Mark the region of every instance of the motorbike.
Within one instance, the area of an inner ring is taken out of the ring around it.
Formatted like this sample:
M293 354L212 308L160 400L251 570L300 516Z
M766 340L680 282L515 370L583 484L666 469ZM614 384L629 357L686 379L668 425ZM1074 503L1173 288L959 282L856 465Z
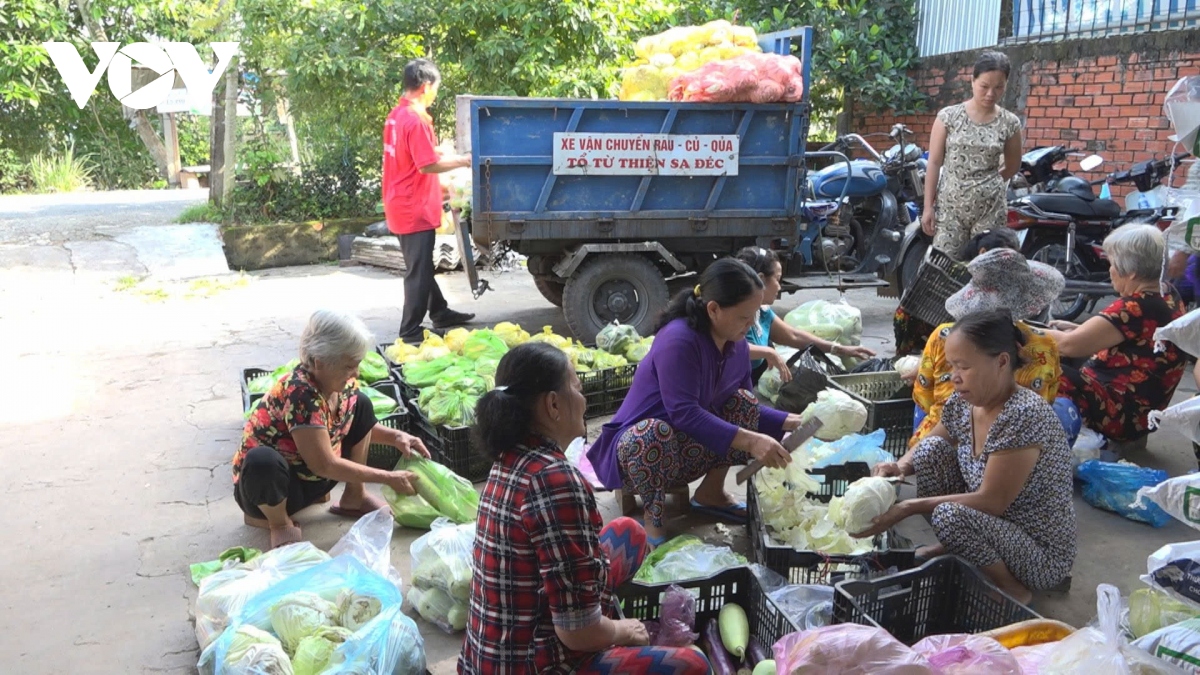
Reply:
M1074 320L1098 299L1113 293L1109 280L1109 264L1103 250L1103 239L1115 228L1128 223L1144 222L1163 227L1170 224L1175 208L1164 204L1165 188L1160 183L1186 154L1141 162L1127 170L1113 173L1100 180L1091 182L1068 174L1053 176L1047 181L1030 183L1047 187L1051 191L1026 194L1009 203L1008 226L1017 232L1022 252L1027 258L1048 264L1062 272L1067 281L1065 293L1049 307L1050 318ZM1117 185L1130 184L1136 189L1126 197L1127 209L1123 210L1116 201L1097 197L1093 188L1097 184ZM1060 146L1055 154L1066 152Z
M825 153L847 155L857 149L865 151L871 158L836 162L820 170L809 173L806 185L805 215L810 224L798 237L793 262L804 267L817 266L831 272L886 273L895 266L897 249L905 226L919 215L919 204L922 200L925 161L921 147L905 140L913 133L898 123L887 135L895 144L881 155L864 137L857 134L843 135L814 155Z

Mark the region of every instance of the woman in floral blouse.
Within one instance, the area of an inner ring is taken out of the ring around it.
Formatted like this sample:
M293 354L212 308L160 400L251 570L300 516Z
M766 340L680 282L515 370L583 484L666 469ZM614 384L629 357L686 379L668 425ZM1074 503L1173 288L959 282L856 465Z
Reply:
M1149 411L1163 409L1169 404L1185 368L1184 355L1169 341L1161 353L1155 351L1154 331L1184 314L1182 302L1174 290L1166 294L1161 291L1159 279L1165 250L1165 241L1161 232L1152 225L1132 224L1120 227L1106 238L1103 246L1110 263L1110 277L1119 297L1098 315L1079 325L1064 321L1054 321L1048 334L1055 339L1064 358L1092 357L1079 369L1064 367L1059 391L1075 402L1086 425L1114 441L1142 445L1149 432L1147 418Z
M618 619L615 589L634 575L648 550L643 527L630 518L618 518L604 527L592 489L562 450L587 431L584 419L586 401L567 355L551 344L532 342L515 347L500 360L496 375L497 388L481 397L476 409L478 443L495 461L481 495L473 553L473 576L467 629L457 671L472 674L640 673L675 675L708 673L709 662L698 652L685 648L650 646L646 627L637 619Z
M347 483L339 503L329 509L335 514L355 518L385 506L381 499L365 492L364 483L383 483L403 494L414 494L412 473L404 471L387 471L365 466L371 441L393 445L405 455L430 455L419 439L377 423L370 400L359 392L355 377L366 350L372 343L371 334L357 317L321 309L312 315L300 339L300 365L276 382L256 405L245 424L242 442L232 461L235 500L244 513L247 525L269 529L271 548L301 540L301 531L290 516L313 503L328 501L330 492L339 481Z

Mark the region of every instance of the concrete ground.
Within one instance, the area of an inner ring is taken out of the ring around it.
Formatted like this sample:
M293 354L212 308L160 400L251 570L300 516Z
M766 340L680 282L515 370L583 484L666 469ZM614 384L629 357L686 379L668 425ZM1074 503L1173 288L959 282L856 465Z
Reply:
M214 270L212 226L169 224L182 207L203 199L203 193L151 192L43 197L0 197L0 369L9 384L0 395L0 455L10 476L0 490L7 507L9 554L0 557L0 607L9 621L0 641L6 671L28 673L193 672L198 654L189 611L195 594L186 567L234 545L267 546L266 534L244 526L232 498L229 463L242 429L239 370L248 366L272 367L292 357L305 320L316 307L334 307L359 313L383 342L396 333L402 289L398 277L373 269L326 266L286 269L244 276ZM1197 538L1178 522L1158 530L1096 510L1077 499L1080 547L1070 594L1036 599L1035 610L1079 626L1095 615L1095 585L1110 582L1127 592L1139 586L1147 555L1165 543ZM518 272L486 275L496 290L473 302L461 273L439 278L454 307L478 313L480 326L510 319L532 330L548 325L566 331L560 312L540 298L527 274ZM865 343L887 354L892 343L890 317L896 301L854 291L847 299L864 311ZM1147 453L1132 459L1177 475L1196 468L1190 445L1177 435L1153 434ZM306 537L327 550L351 525L316 506L298 515ZM460 640L420 622L432 671L452 673ZM723 529L682 514L671 526L749 552L742 528ZM393 541L393 564L409 578L408 547L419 533L398 528ZM777 307L782 311L813 297L835 298L834 292L785 297ZM613 498L599 497L607 518L618 514ZM906 524L918 539L929 534L922 522ZM1188 396L1196 389L1188 376L1177 398Z

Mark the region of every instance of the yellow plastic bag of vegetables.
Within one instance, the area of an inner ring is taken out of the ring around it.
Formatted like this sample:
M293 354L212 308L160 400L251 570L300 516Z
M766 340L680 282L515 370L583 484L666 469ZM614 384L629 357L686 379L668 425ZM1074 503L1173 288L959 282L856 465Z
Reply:
M674 27L659 34L641 38L635 45L636 61L624 70L618 96L619 100L640 101L667 100L671 81L710 62L734 58L745 54L761 52L755 31L751 27L735 26L724 20L716 20L700 26Z

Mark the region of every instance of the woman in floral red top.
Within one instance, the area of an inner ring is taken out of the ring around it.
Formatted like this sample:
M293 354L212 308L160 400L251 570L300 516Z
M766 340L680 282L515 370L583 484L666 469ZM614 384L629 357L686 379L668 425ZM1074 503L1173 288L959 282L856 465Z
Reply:
M371 440L395 446L403 455L429 455L420 440L377 423L370 400L359 392L355 377L360 363L372 341L369 331L357 317L323 310L314 313L300 338L300 365L276 382L255 407L246 422L242 442L232 461L235 500L244 513L246 524L270 530L271 548L300 540L301 532L290 516L313 503L327 501L329 493L339 481L347 484L338 505L329 508L332 513L355 518L384 506L382 500L364 491L364 483L383 483L403 494L414 494L411 472L385 471L365 466Z
M705 657L692 649L648 646L648 634L640 620L618 620L614 589L632 577L647 552L646 533L635 520L619 517L605 528L590 486L566 457L562 449L587 432L583 416L587 405L578 379L565 353L550 344L533 342L515 347L500 360L496 376L497 387L480 399L476 411L478 442L496 459L481 497L473 554L473 577L467 629L458 672L474 674L566 673L704 674L710 667Z
M1063 321L1051 322L1055 330L1047 331L1058 343L1061 356L1068 358L1091 357L1080 369L1064 366L1058 394L1072 398L1087 426L1117 442L1143 442L1148 433L1147 414L1168 405L1182 376L1185 365L1183 354L1170 342L1162 353L1155 353L1153 333L1184 313L1182 302L1173 289L1166 295L1160 291L1159 278L1165 247L1163 234L1155 226L1135 224L1118 228L1104 240L1104 250L1110 262L1110 277L1119 297L1098 315L1079 325Z

